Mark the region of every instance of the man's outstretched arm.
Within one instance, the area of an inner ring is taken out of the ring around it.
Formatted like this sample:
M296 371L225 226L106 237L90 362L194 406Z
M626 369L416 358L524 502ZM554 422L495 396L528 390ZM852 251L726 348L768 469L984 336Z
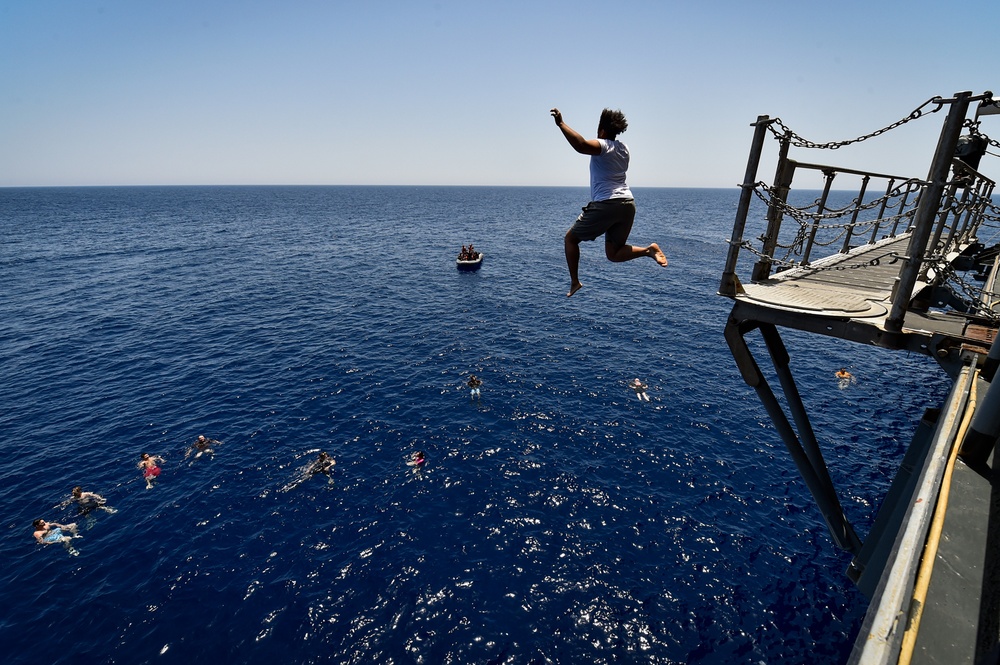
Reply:
M563 121L561 112L557 108L553 108L550 112L557 125L573 149L579 153L587 155L599 155L601 152L601 147L599 143L596 139L586 139L581 135L570 127Z

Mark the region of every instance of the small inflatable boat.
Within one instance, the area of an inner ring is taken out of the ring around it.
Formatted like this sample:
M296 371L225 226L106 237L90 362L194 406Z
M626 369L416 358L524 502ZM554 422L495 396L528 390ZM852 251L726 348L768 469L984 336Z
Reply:
M476 258L471 260L461 259L457 259L456 263L458 271L473 271L477 270L481 267L483 259L483 253L479 252Z

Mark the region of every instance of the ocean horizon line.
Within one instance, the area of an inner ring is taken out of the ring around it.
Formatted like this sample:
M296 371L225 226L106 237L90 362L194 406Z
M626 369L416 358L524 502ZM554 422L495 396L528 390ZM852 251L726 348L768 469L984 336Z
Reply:
M505 184L499 185L477 184L86 184L64 185L0 185L0 190L31 189L122 189L131 188L135 189L172 188L324 188L387 188L400 189L404 188L417 189L482 189L486 188L509 189L589 189L589 185L515 185ZM738 184L729 187L709 186L679 186L629 185L634 190L663 190L667 189L684 190L707 190L712 191L739 190Z

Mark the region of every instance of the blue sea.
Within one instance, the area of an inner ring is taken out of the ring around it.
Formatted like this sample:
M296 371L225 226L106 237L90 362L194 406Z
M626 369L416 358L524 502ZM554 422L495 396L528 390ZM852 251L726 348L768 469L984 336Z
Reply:
M612 265L599 242L583 244L582 290L569 299L562 236L588 198L586 188L448 187L125 187L0 189L0 499L4 508L0 546L0 650L6 663L309 663L450 664L844 662L868 604L844 574L851 557L839 551L757 397L741 380L722 334L731 302L716 295L739 190L636 188L638 214L631 241L660 243L671 263L665 270L649 259ZM932 360L811 335L785 333L795 372L849 518L864 538L924 408L938 406L951 384ZM31 524L35 518L78 523L77 557L58 545L36 545ZM118 512L81 515L62 503L76 484L103 495ZM162 473L149 490L135 467L142 452L163 456ZM458 273L454 257L470 241L486 256L479 272ZM302 474L320 450L336 458L331 480ZM200 434L222 441L212 456L184 457ZM648 384L649 402L640 402L626 384L636 377ZM858 383L840 390L832 374L849 366ZM464 386L470 373L483 379L481 399L472 399ZM428 457L419 473L405 463L418 449Z

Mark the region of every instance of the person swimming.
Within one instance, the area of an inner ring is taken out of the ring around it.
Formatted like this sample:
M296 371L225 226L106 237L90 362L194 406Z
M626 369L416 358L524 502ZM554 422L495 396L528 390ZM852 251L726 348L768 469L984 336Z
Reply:
M142 453L138 466L142 471L143 478L146 480L147 489L151 489L153 485L153 481L160 475L161 469L158 465L164 462L163 458L159 456L146 453Z
M84 492L80 486L77 486L72 489L71 496L71 501L76 503L80 514L85 516L94 510L99 509L112 514L118 511L111 507L106 505L107 501L104 497L93 492Z
M483 382L474 375L470 375L470 376L467 382L467 386L470 390L470 398L479 398L481 394L480 388Z
M635 391L639 401L651 401L647 393L646 394L647 385L642 383L639 378L635 378L628 386Z
M211 456L214 456L214 452L213 445L221 445L222 442L207 437L203 435L199 435L186 452L184 456L186 460L193 452L196 459L207 453Z
M39 544L47 545L57 543L62 543L70 554L75 556L79 554L71 544L72 539L82 537L77 534L77 527L76 523L71 523L66 525L53 522L48 522L41 519L36 519L33 523L34 531L33 536ZM71 534L68 536L63 533L63 529Z
M413 467L415 471L422 469L426 461L425 457L425 453L422 451L418 451L413 454L411 459L405 463L409 466Z
M310 467L307 473L311 476L321 473L329 476L336 462L327 452L320 452L317 458Z
M320 451L316 459L311 462L307 465L299 468L296 476L279 490L281 492L288 492L296 488L315 476L319 474L325 475L328 480L328 485L332 486L335 483L331 474L336 463L335 459L330 455L324 451Z
M842 390L857 382L855 378L849 371L842 367L841 369L834 374L838 381L838 388Z

